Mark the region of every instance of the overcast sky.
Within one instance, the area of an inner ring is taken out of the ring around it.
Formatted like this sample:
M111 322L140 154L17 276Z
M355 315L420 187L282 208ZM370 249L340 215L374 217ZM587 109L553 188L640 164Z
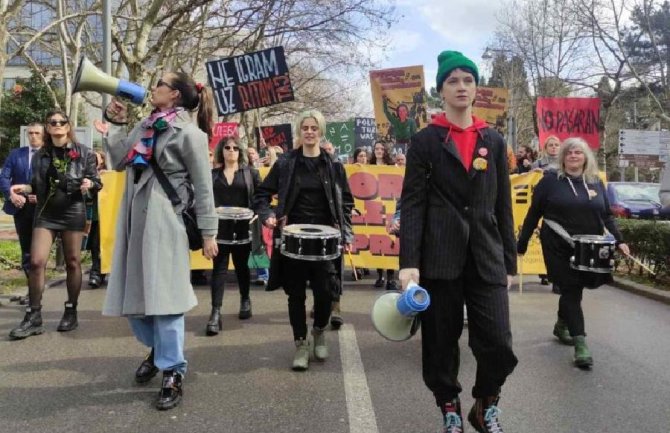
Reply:
M397 11L401 21L392 28L392 41L388 57L381 62L383 68L416 65L424 65L427 88L434 87L437 67L437 55L444 50L455 50L460 51L477 63L480 69L485 66L481 58L487 44L491 43L496 25L496 13L503 0L468 0L464 1L448 0L397 0Z

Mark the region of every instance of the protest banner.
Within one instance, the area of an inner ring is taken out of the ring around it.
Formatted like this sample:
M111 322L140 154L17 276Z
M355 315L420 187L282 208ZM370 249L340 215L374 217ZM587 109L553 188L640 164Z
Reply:
M325 138L332 143L338 155L352 155L353 153L355 140L354 129L354 121L347 121L345 122L330 122L327 124Z
M401 193L405 167L383 166L360 166L353 163L345 166L356 209L360 215L352 218L354 237L352 248L352 256L356 268L367 268L398 269L399 242L396 236L388 234L386 228L395 212L396 201ZM101 174L104 187L99 194L102 273L110 273L116 221L122 194L125 186L125 173L112 171ZM544 174L532 172L521 175L511 175L511 186L515 235L517 238L531 201L532 191ZM531 238L528 250L523 259L523 274L542 274L546 272L537 230L535 235ZM212 262L204 258L201 251L192 251L191 256L191 269L212 269ZM262 168L258 170L262 178L268 174L269 168ZM344 265L349 268L351 264L346 256ZM251 267L257 267L256 263L250 263Z
M473 115L485 121L491 125L495 125L503 122L507 116L507 112L509 104L509 91L505 88L496 88L478 87L475 102L473 108Z
M212 129L212 136L209 142L209 149L212 151L223 137L239 136L239 124L234 122L218 122L220 123L215 123Z
M278 125L262 126L260 129L266 146L277 146L282 148L284 152L285 152L293 148L293 143L292 128L291 124L276 124ZM255 129L256 139L260 144L258 129Z
M283 47L279 46L259 51L212 61L206 63L208 81L213 90L214 96L219 116L223 116L295 100Z
M600 147L599 129L600 115L600 98L538 98L536 109L539 133L539 142L541 147L549 135L555 135L562 141L570 137L582 137L589 145L594 150Z
M411 136L424 127L429 122L426 107L426 94L424 84L424 77L423 66L411 66L391 69L371 71L370 75L371 87L376 125L377 137L383 141L394 143L394 153L405 152Z
M364 148L368 153L372 152L376 137L376 124L374 118L354 118L354 148Z

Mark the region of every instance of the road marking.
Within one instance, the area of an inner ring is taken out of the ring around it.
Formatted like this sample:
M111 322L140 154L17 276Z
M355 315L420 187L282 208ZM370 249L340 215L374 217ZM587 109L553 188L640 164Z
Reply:
M345 324L339 331L339 339L340 351L344 382L347 410L349 419L350 433L377 433L379 432L376 422L376 418L358 345L354 328L350 324Z

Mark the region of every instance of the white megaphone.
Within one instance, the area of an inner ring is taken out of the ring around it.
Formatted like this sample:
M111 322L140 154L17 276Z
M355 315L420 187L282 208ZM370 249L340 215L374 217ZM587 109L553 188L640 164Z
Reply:
M376 330L385 338L392 341L404 341L409 339L416 333L420 326L418 313L426 310L430 304L430 297L427 291L411 280L404 292L395 291L386 293L380 296L376 301L373 307L371 315L373 324Z
M99 69L85 57L82 57L76 73L73 93L85 91L94 91L117 96L130 100L134 104L139 105L144 102L146 91L143 87L135 83L113 77L107 74Z

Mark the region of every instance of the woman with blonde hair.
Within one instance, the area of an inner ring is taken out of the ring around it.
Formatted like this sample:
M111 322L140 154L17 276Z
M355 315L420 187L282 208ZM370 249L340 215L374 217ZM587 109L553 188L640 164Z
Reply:
M553 170L557 168L558 155L560 147L560 139L554 135L550 135L544 140L542 151L542 157L538 159L531 164L531 169L542 171L553 168Z
M300 224L315 224L339 228L346 249L353 241L351 221L351 211L353 207L353 197L350 191L343 165L330 157L319 145L326 129L326 123L322 114L315 110L308 110L298 115L295 122L296 139L295 148L279 158L257 190L254 199L254 209L265 226L274 230L274 239L281 237L281 231L285 225ZM286 257L276 249L271 256L270 279L266 290L274 290L282 286L288 297L289 318L292 327L296 350L292 366L293 370L302 371L307 370L311 351L315 360L324 361L329 355L324 331L330 316L332 299L331 280L336 273L335 261L310 261ZM308 343L305 305L307 280L314 295L313 345ZM276 209L269 208L274 194L279 195Z
M570 258L575 252L567 238L576 235L603 235L606 229L615 237L618 248L625 254L629 253L628 246L624 243L611 211L604 184L600 179L595 157L585 141L580 138L569 138L562 144L557 158L558 170L548 170L534 189L531 206L526 216L518 241L517 250L521 256L526 253L529 240L541 217L543 221L540 233L543 254L549 277L561 288L557 321L552 332L562 344L574 345L574 363L581 368L590 368L593 364L593 359L585 340L586 335L581 301L584 288L595 288L612 281L611 274L588 272L573 269L570 265Z

